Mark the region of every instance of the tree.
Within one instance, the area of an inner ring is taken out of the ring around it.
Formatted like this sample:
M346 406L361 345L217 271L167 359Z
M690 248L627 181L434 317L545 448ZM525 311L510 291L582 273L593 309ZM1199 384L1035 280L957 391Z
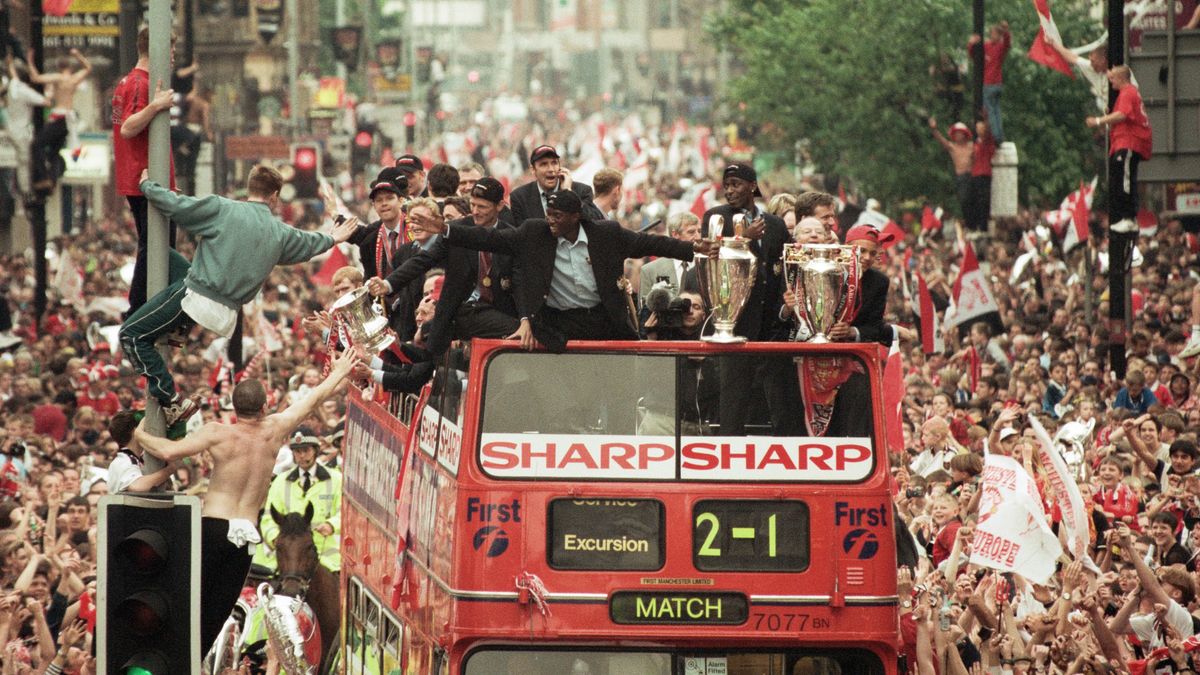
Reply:
M965 63L971 16L969 3L962 0L916 0L900 3L882 0L801 0L731 0L725 13L712 20L709 32L734 55L738 76L730 83L729 98L745 105L746 119L773 131L758 140L769 149L790 149L798 138L806 140L815 163L821 171L853 177L866 192L887 204L920 195L947 205L955 204L952 171L944 151L930 136L926 118L937 115L944 130L948 124L946 103L938 98L930 72L942 53ZM1091 101L1086 85L1028 60L1024 53L1038 31L1038 18L1029 0L988 0L988 24L1006 18L1011 24L1014 44L1005 63L1004 123L1007 140L1016 141L1021 159L1022 203L1055 203L1084 178L1101 172L1102 153L1083 121ZM1102 29L1087 19L1080 3L1054 5L1056 21L1068 45L1093 39ZM968 110L971 106L969 74L967 80Z

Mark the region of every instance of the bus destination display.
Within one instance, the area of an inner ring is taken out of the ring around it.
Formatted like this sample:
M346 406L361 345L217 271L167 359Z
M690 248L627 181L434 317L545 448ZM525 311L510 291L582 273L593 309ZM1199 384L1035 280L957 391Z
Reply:
M797 572L806 569L809 563L809 516L807 504L799 501L721 500L704 500L696 503L693 510L693 558L696 569L704 571L738 571Z
M548 509L548 553L550 567L561 570L626 570L649 571L661 569L665 561L664 534L664 509L662 503L654 500L592 498L586 499L565 498L553 500Z
M738 625L746 622L749 614L749 601L744 594L731 592L646 591L619 591L614 593L610 601L610 618L616 624L643 624L654 625L681 624Z

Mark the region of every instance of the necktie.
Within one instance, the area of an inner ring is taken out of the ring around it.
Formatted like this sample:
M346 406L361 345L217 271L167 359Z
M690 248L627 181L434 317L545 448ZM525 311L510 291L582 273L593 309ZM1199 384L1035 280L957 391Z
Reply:
M546 192L540 193L543 210L544 215L548 208L548 196Z
M394 256L396 251L396 247L398 236L398 232L394 231L388 232L388 251L389 263Z
M307 492L311 486L311 474L305 470L302 474L302 479L301 486L303 492Z

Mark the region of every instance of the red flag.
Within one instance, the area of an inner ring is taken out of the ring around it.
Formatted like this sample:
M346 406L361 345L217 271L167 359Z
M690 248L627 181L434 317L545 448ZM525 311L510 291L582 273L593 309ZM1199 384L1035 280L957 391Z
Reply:
M882 248L885 250L894 246L905 239L907 232L898 224L894 221L889 219L882 232L882 235L892 235L887 243L883 244Z
M1061 37L1050 13L1049 0L1032 0L1039 17L1040 29L1027 54L1031 60L1074 78L1074 74L1070 64L1050 43L1050 39L1058 44L1062 44Z
M1138 211L1136 219L1139 229L1139 235L1147 237L1152 236L1157 233L1158 223L1158 219L1154 212L1148 209L1143 208Z
M350 264L346 257L342 252L339 246L335 245L331 250L330 254L322 264L318 272L312 277L312 281L318 285L327 286L332 284L332 278L336 271Z
M923 232L927 232L940 229L942 228L942 223L940 219L941 208L936 213L930 206L926 205L923 210L922 215L921 224Z
M704 213L708 210L707 203L707 196L714 188L710 186L702 189L698 192L689 210L699 218L703 218Z
M42 7L44 15L59 17L65 16L71 4L72 0L42 0Z
M936 313L931 294L923 277L918 271L917 275L918 283L918 306L920 318L920 330L923 351L926 355L937 353L936 344Z
M1085 186L1081 180L1077 198L1076 198L1073 210L1072 217L1075 234L1079 242L1087 241L1089 234L1088 222L1090 213L1089 195L1085 191Z
M953 285L953 292L955 309L953 325L958 325L992 312L998 313L999 309L988 281L984 276L973 248L969 242L963 241L963 256L958 275Z
M883 386L883 390L885 409L885 427L888 447L891 452L902 455L905 451L902 421L902 407L905 391L903 377L903 365L898 340L894 337L885 364Z

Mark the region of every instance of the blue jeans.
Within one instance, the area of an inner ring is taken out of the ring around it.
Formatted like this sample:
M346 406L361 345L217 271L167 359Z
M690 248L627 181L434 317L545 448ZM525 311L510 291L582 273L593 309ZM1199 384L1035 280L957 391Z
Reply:
M1003 84L997 85L985 85L983 88L983 105L986 112L991 132L997 144L1003 142L1004 137L1001 114L1000 101L1003 88Z

